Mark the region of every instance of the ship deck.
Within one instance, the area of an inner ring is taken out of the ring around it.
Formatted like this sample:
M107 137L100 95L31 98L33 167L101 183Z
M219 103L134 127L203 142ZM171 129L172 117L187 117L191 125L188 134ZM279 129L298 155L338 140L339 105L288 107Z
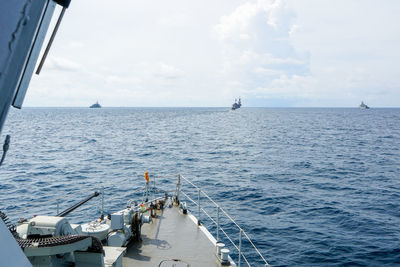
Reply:
M221 266L219 261L215 253L215 245L216 241L204 226L198 226L195 218L191 215L184 215L175 205L158 212L157 217L153 218L153 222L142 226L142 242L135 242L129 246L123 260L123 267L140 266L160 266L163 261L178 259L188 264L180 265L167 265L170 266L189 266L193 267L216 266ZM229 266L235 266L233 263Z

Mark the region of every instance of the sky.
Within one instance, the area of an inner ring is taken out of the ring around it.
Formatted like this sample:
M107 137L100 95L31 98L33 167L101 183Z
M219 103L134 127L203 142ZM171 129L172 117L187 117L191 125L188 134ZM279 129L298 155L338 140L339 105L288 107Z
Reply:
M176 0L74 0L65 15L48 57L40 75L34 75L23 106L48 107L86 107L97 101L105 107L215 107L230 106L240 95L244 106L263 107L357 107L362 100L372 107L400 107L400 18L400 1L394 0L377 1L365 0L206 0L198 1Z

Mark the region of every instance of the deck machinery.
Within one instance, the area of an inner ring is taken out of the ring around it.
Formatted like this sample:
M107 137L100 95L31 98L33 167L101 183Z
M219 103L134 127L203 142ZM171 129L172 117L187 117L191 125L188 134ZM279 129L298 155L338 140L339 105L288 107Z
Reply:
M96 192L91 196L56 216L36 216L30 219L20 219L17 226L9 225L10 231L33 266L84 266L88 267L101 266L165 266L236 266L229 254L229 250L219 243L187 208L186 202L180 202L180 176L175 194L169 196L167 192L161 197L150 200L146 199L140 203L134 200L129 200L125 208L111 214L106 215L102 212L99 218L83 224L71 224L65 216L100 193ZM145 195L149 195L150 188L147 183L145 189ZM154 186L151 191L157 191Z

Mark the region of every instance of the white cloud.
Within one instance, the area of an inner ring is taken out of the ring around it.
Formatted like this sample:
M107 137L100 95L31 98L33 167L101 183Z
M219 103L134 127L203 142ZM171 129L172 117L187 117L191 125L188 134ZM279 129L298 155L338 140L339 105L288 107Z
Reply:
M276 76L284 74L284 71L283 71L272 69L265 68L261 67L258 67L254 69L255 74L256 73L259 73L263 75L272 76Z
M47 68L50 70L65 71L71 71L73 72L82 71L83 69L82 65L69 59L61 57L50 57L46 59L45 66Z
M68 47L73 49L78 48L83 48L85 47L84 43L77 41L70 41L67 45Z
M159 62L154 65L154 69L153 74L156 78L175 79L182 77L184 74L184 72L178 68L172 65L167 64L163 62Z
M236 8L231 14L221 17L220 23L214 27L221 42L221 46L224 55L223 74L226 80L235 79L242 86L231 87L234 94L239 94L246 97L245 92L256 92L263 97L270 95L268 90L261 90L258 88L266 88L270 86L275 86L273 90L275 92L277 87L273 84L277 82L276 77L285 76L286 80L294 76L296 77L308 75L309 69L309 55L303 51L303 53L296 51L289 37L295 16L292 10L287 7L285 1L261 0L253 2L247 2Z
M221 17L220 22L215 28L221 39L227 39L231 37L236 37L233 35L242 34L248 36L248 33L240 33L246 31L249 26L250 20L259 12L259 8L256 4L252 4L248 2L236 8L236 9L232 14L223 16Z
M128 74L124 76L113 74L115 75L108 75L104 78L106 83L113 84L113 85L118 84L134 85L138 84L142 81L140 78L134 77L131 73L131 75Z

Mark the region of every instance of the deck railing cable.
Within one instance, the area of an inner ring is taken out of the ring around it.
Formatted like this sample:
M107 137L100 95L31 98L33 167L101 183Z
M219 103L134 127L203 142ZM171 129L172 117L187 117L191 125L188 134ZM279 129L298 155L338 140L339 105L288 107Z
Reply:
M270 266L264 257L255 245L249 236L238 224L224 209L220 206L206 193L193 183L187 179L183 176L179 174L178 177L179 184L181 179L182 179L197 190L198 196L197 202L181 189L180 188L180 193L186 198L190 201L197 206L198 211L197 218L199 225L200 223L200 217L202 211L210 220L210 221L216 225L217 237L217 242L221 241L220 240L219 235L219 231L221 231L238 252L238 267L241 267L241 261L242 259L246 262L248 266L252 266L251 265L244 254L242 250L242 237L245 237L259 256L266 266ZM220 211L238 228L239 232L239 245L236 245L235 243L225 230L221 227L219 217ZM205 196L217 209L216 220L202 207L200 201L201 195Z

